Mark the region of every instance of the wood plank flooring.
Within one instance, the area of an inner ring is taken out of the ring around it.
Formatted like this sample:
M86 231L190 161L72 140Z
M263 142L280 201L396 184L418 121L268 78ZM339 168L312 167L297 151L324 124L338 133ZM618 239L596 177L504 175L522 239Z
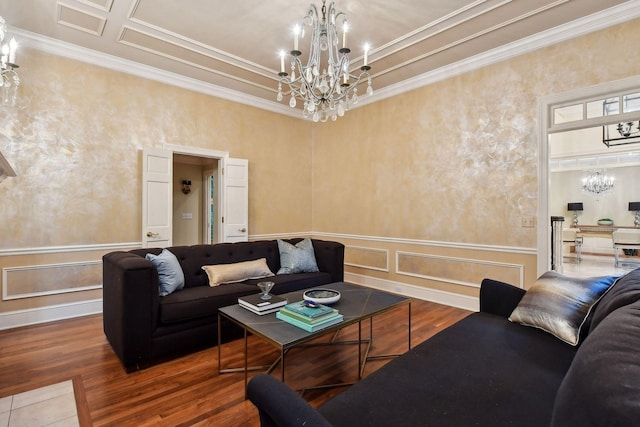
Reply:
M259 426L257 411L250 402L244 400L243 373L217 374L218 350L214 347L129 374L124 371L103 335L101 314L39 325L0 331L0 398L73 378L79 407L79 416L84 426ZM292 350L287 356L286 382L296 388L327 382L345 382L357 379L357 345L315 347ZM468 315L468 311L419 300L412 303L412 347ZM406 305L374 319L374 353L393 353L407 351L407 309ZM269 364L280 354L271 345L250 336L249 344L250 364ZM243 341L239 340L222 345L222 358L224 366L240 366L243 361ZM340 392L344 387L306 391L303 397L316 407ZM343 329L339 338L357 339L357 325ZM370 361L366 367L365 376L384 365L388 360ZM277 367L273 374L279 378L280 374ZM327 341L329 337L325 336L318 341Z

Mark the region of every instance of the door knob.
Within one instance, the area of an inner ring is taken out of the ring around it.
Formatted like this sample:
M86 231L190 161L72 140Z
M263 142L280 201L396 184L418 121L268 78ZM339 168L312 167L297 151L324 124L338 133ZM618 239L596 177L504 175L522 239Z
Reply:
M246 228L242 227L244 228L239 229L238 231L242 232L242 233L246 232Z
M150 231L146 233L147 237L158 237L159 235L159 233L154 233Z

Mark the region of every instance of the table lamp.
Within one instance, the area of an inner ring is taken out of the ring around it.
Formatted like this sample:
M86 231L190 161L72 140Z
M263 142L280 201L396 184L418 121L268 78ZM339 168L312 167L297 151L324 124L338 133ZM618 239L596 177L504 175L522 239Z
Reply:
M567 206L567 210L569 211L573 211L573 216L574 214L573 221L573 227L577 227L578 225L578 216L577 212L579 211L583 211L583 203L581 202L575 202L571 203L570 201Z
M639 225L640 227L640 202L629 202L629 206L628 210L631 211L635 212L634 226L638 227Z

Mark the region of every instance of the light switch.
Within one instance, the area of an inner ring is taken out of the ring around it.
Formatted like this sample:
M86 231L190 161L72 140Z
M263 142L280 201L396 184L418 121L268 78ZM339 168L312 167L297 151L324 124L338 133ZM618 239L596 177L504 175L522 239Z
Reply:
M189 220L193 219L193 214L191 213L182 213L182 219L185 220Z

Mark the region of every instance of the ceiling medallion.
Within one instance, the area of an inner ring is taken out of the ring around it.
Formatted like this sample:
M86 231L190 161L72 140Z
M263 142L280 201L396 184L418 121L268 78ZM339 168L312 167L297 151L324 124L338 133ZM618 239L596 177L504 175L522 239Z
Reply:
M287 86L290 92L289 106L295 108L298 101L303 102L303 116L307 118L311 117L314 122L326 122L330 116L334 121L348 110L350 105L358 103L357 86L362 81L367 80L366 94L370 96L373 92L368 62L369 45L364 45L364 59L358 75L349 72L349 55L351 51L347 46L348 20L344 12L337 12L333 2L327 7L323 0L320 16L314 3L310 5L307 13L299 24L294 27L294 46L290 53L290 75L285 69L285 50L280 51L280 67L277 100L283 101L283 84ZM302 61L303 51L299 50L299 39L304 39L306 26L311 27L311 37L306 66ZM337 34L340 25L342 38Z

